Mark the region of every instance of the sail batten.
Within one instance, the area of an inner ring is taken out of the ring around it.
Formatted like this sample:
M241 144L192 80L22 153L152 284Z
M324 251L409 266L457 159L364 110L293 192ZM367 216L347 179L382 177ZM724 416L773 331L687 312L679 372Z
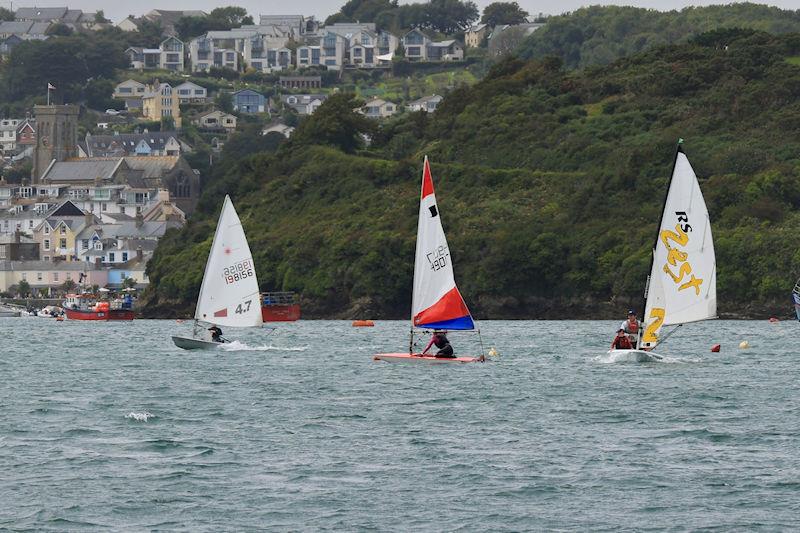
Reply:
M695 174L685 154L679 147L675 160L654 249L644 316L645 327L641 345L646 348L653 348L658 342L658 336L662 326L681 324L716 318L716 263L709 214Z
M426 156L424 163L419 211L412 302L412 327L419 328L458 330L474 330L474 323L469 311L455 283L451 258L436 200L429 163Z
M226 194L209 254L195 312L195 319L221 326L242 327L254 327L262 324L259 290L253 258L241 222L230 199Z

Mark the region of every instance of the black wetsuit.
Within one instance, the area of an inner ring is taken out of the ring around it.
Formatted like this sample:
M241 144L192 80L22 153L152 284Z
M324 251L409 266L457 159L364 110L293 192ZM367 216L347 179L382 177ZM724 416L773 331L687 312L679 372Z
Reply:
M443 334L437 334L434 338L434 344L439 350L435 355L436 357L449 358L453 358L455 357L453 348L450 344L448 338Z
M219 328L212 328L210 330L212 334L212 341L215 342L221 343L223 342L222 335L222 330Z

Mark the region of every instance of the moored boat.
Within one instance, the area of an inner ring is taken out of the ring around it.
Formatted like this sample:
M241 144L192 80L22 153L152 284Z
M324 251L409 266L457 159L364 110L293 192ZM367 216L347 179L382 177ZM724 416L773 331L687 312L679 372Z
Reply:
M261 293L261 310L263 322L272 322L295 321L300 320L300 306L297 302L295 293L291 292L268 292L266 293Z
M127 295L125 297L112 300L100 300L93 294L83 293L85 294L68 294L64 302L64 311L68 319L73 320L92 320L97 321L120 320L130 321L134 319L134 314L132 302L132 298Z

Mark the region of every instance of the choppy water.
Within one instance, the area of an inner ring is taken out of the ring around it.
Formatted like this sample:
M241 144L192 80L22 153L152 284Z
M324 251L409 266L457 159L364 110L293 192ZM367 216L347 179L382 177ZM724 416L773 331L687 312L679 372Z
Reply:
M793 530L800 528L800 426L797 342L800 324L722 321L686 326L662 350L669 362L656 364L608 363L603 357L618 322L482 322L484 342L498 349L501 356L484 365L394 365L370 360L374 351L401 351L407 344L407 322L378 322L376 328L352 328L347 322L311 321L282 325L274 332L225 332L240 341L238 351L184 352L172 346L168 336L190 330L172 321L138 321L121 325L24 319L0 319L4 334L0 368L0 528L62 531L71 529L230 531L257 529L292 530L581 530L644 529ZM470 351L467 337L450 336L460 354ZM708 352L716 341L724 346L719 355ZM750 350L736 348L746 338Z

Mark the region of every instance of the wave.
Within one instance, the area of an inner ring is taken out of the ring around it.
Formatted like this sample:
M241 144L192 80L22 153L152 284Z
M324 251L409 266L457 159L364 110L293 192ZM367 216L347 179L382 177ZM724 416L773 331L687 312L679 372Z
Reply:
M303 351L307 350L309 346L283 347L269 345L251 346L238 340L223 344L218 347L226 351Z
M602 364L625 363L648 363L669 364L692 363L701 363L703 359L687 357L679 357L659 355L657 359L640 360L641 356L639 354L625 351L615 351L593 357L593 360Z
M146 422L150 419L156 417L152 413L146 412L136 413L138 412L131 412L124 416L126 419L130 419L134 420L138 422Z

